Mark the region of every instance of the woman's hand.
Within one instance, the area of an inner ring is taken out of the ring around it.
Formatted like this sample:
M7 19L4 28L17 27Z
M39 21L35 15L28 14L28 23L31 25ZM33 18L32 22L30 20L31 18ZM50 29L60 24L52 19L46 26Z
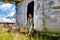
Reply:
M31 37L31 33L28 33L28 37Z

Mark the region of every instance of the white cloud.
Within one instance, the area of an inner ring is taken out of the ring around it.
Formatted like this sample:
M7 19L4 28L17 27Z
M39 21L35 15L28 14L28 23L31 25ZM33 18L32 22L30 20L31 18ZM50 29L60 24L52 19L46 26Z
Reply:
M6 3L2 5L1 4L0 9L6 10L12 7L12 4L8 3Z
M15 22L15 21L14 17L13 19L10 19L2 18L3 21L1 22Z
M5 22L6 19L4 18L2 18L2 22Z
M13 21L16 21L15 17L14 19L13 17Z
M6 17L7 17L10 16L8 17L14 16L15 12L14 12L9 13L11 14L7 13Z
M14 16L15 12L11 12L10 15L10 16Z
M15 7L13 7L12 10L15 10Z
M7 12L6 17L10 16L9 12L8 14Z

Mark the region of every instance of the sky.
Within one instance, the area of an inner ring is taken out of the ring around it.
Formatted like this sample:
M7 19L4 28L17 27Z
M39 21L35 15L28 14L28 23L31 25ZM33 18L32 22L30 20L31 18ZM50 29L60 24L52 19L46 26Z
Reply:
M0 2L0 22L14 22L15 21L15 17L14 16L16 12L15 8L15 4L6 3L2 2Z

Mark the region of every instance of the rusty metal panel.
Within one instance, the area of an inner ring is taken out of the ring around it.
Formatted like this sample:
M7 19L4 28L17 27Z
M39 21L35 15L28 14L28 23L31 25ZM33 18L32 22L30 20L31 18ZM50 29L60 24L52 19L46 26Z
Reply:
M53 11L53 12L48 14L47 12L46 16L50 18L46 19L45 20L46 24L45 22L47 30L48 31L53 32L60 33L60 11Z
M48 8L43 11L43 10L41 10L41 7L40 8L38 8L38 11L37 8L35 8L36 9L35 11L36 13L34 14L34 23L35 23L34 27L36 31L42 31L45 30L43 29L45 27L47 32L49 31L49 32L52 32L52 33L60 33L60 9L59 8L60 8L60 5L58 7L57 4L55 4L56 6L53 7L53 8ZM43 18L43 16L44 16L44 20L45 20L45 26L43 26L43 23L44 23L42 18ZM42 15L42 12L44 12L45 13L45 15ZM36 4L37 7L39 3L39 1ZM41 2L41 1L40 1ZM37 10L37 11L36 10Z
M43 5L42 0L37 0L35 1L35 5L34 10L35 8L34 13L34 30L39 31L43 31L43 20L42 17L43 19L42 10L42 5L41 7L42 3Z

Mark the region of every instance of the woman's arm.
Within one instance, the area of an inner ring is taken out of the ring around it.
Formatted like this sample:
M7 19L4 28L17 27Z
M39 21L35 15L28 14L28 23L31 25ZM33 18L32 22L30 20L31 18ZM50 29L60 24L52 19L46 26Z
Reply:
M30 19L28 17L27 24L30 22Z

